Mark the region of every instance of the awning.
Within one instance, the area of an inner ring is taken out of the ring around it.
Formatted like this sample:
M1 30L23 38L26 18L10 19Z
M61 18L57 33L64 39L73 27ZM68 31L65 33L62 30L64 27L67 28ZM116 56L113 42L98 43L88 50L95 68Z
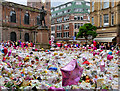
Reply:
M98 42L112 42L112 40L116 37L108 37L104 38L94 38L94 40L96 40Z

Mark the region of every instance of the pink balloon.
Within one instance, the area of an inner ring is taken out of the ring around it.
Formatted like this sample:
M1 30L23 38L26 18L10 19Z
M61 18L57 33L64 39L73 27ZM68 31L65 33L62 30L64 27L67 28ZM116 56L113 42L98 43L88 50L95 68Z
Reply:
M8 54L8 57L11 55L12 51L10 50Z
M53 91L57 88L54 87L51 87L47 90L49 91Z
M99 55L99 52L97 52L97 55Z
M107 60L109 60L113 59L113 56L112 55L108 55L107 58Z
M65 89L61 87L60 88L56 88L56 91L65 91Z
M93 52L93 56L97 55L95 54L97 53Z
M110 59L113 59L113 56L110 56Z
M88 49L91 49L91 47L88 47Z
M95 48L94 46L93 50L97 50L96 46Z

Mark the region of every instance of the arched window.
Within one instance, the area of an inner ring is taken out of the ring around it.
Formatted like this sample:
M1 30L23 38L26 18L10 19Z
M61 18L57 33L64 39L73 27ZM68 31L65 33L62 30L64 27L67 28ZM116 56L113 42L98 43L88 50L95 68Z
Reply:
M37 16L37 25L40 25L40 16Z
M10 40L12 41L16 41L16 33L15 32L11 32L10 35Z
M24 17L24 24L29 24L29 18L30 18L28 13L26 13Z
M26 42L29 41L29 33L25 33L25 40Z
M15 11L11 11L10 14L10 22L16 23L16 15Z

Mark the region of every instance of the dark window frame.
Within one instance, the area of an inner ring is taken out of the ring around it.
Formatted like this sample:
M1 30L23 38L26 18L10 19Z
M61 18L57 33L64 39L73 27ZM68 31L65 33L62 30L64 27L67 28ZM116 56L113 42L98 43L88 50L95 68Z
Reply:
M24 16L24 24L28 24L29 26L30 22L30 17L29 13L26 13Z
M15 23L16 23L16 12L15 11L11 11L10 14L10 22Z

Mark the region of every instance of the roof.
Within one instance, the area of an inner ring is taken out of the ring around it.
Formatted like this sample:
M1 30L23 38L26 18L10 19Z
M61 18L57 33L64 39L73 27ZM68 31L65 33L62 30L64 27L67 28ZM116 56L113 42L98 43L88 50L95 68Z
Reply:
M84 1L88 3L90 3L90 2L83 0L72 0L74 1L69 1L69 2L59 5L55 7L50 8L52 9L57 8L64 5L74 2L80 1Z
M22 8L28 10L38 12L40 11L40 9L32 7L25 5L20 4L12 2L6 1L3 0L2 5L7 6L18 8Z

